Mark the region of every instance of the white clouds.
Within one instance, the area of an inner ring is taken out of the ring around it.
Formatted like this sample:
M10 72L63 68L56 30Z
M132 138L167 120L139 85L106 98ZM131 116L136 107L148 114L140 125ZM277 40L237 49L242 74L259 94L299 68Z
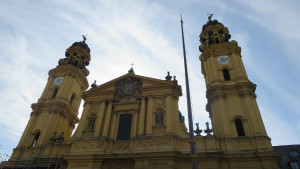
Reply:
M90 2L58 1L29 3L25 1L17 2L0 1L0 34L5 36L0 37L1 44L0 81L0 132L10 136L7 140L14 140L11 144L16 145L31 113L30 104L36 102L45 86L47 79L47 72L56 66L58 60L64 56L64 51L75 41L81 40L81 34L88 34L87 42L91 50L91 63L88 67L91 73L88 77L90 83L97 79L98 84L104 83L127 73L131 62L135 63L134 69L136 74L151 77L162 79L166 76L166 71L171 71L171 75L176 75L183 92L179 105L181 111L187 116L185 94L185 87L179 17L180 11L185 15L185 31L193 109L195 122L200 122L200 127L205 128L204 123L209 120L205 107L206 102L205 93L205 85L198 58L198 36L206 16L198 11L211 12L207 10L223 11L221 14L215 13L216 18L224 21L224 25L233 30L237 24L242 28L231 31L232 39L236 40L242 48L242 55L248 71L254 74L252 81L262 83L278 97L284 100L281 105L282 109L290 109L294 115L299 107L297 93L285 87L277 76L272 75L275 70L272 66L268 66L268 71L262 58L260 63L256 63L258 57L253 55L257 53L262 54L266 49L257 47L250 43L257 39L249 31L249 27L242 25L250 20L268 29L263 31L272 30L274 38L279 34L284 41L283 47L285 51L274 49L283 53L291 52L286 61L298 60L299 49L295 44L292 51L288 43L292 37L293 42L299 42L300 36L297 30L298 23L292 21L300 15L295 9L279 9L283 12L275 12L283 3L267 2L271 5L266 8L264 2L243 2L224 4L216 0L212 5L195 2L181 3L183 7L177 6L173 3L153 3L145 1L94 1ZM278 113L272 113L264 120L268 125L272 117L276 120L280 119ZM291 71L300 69L296 67L290 67L282 70L287 74ZM272 130L272 137L277 140L278 136L270 126L267 130ZM297 85L296 80L291 80L292 89ZM242 10L236 4L241 4L246 8ZM282 123L288 130L290 124ZM238 14L241 18L230 19ZM269 107L264 105L266 113ZM259 34L261 28L257 28ZM6 140L5 144L9 144Z

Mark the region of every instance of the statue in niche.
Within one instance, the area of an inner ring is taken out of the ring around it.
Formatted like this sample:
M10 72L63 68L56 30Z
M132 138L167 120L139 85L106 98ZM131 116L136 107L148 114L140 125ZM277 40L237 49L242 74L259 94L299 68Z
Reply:
M156 126L160 126L163 125L163 113L157 113L156 112L155 117Z
M87 130L93 130L94 128L95 122L95 118L91 118L90 120L89 118L88 127L87 125Z

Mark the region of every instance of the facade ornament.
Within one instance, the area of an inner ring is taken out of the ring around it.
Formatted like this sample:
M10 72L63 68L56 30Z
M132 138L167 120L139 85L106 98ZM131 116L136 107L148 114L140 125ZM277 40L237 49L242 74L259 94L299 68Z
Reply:
M87 40L86 36L88 35L82 35L83 39L83 43L84 42Z
M95 118L90 118L88 122L87 130L93 130L94 128L95 122Z
M211 14L207 13L208 19L210 22L211 20L211 19L213 15L214 14Z
M197 135L195 136L201 136L202 130L203 129L199 129L199 123L196 123L196 130L193 132Z
M176 80L176 76L173 76L173 83L177 85L178 85L178 81Z
M212 136L212 134L210 134L214 131L213 130L209 128L209 123L208 122L204 123L206 124L206 130L203 131L208 135L205 136Z
M86 38L83 34L83 41L73 43L66 51L65 54L66 57L59 60L58 64L61 65L71 65L80 69L81 69L85 76L88 76L89 72L87 68L86 70L86 66L88 66L90 61L90 49L86 43L85 42Z
M64 140L64 132L60 133L62 134L57 138L58 143L62 143Z
M172 76L170 76L170 71L167 71L167 76L164 78L167 80L171 80L172 78Z
M50 143L54 144L52 143L56 142L56 136L57 132L54 132L53 136L50 138Z
M129 76L124 79L122 79L116 82L115 88L117 93L117 97L120 98L129 98L135 96L137 96L140 92L140 88L142 87L142 83L141 79L136 78Z
M64 132L60 133L62 134L56 138L57 131L56 133L55 131L53 135L50 139L50 143L53 144L56 142L58 143L62 143L64 140Z
M96 80L95 80L93 84L92 83L91 88L93 88L97 87Z
M163 124L163 113L160 112L155 114L155 118L156 126L162 126Z

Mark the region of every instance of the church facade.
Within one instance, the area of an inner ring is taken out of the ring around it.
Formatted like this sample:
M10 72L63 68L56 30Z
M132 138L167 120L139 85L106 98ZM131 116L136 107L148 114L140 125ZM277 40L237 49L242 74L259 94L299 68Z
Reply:
M66 50L65 58L60 59L57 67L49 71L48 82L41 96L36 103L32 104L32 110L29 121L17 146L14 150L10 159L2 164L2 168L53 168L82 169L150 169L154 168L169 169L191 169L190 139L184 122L184 118L178 109L178 101L182 93L181 87L174 78L168 75L164 80L135 75L132 68L129 73L98 86L94 83L88 91L87 77L89 73L87 67L91 59L89 46L84 41L76 42ZM270 139L267 134L256 100L256 85L249 80L241 58L241 49L236 41L230 41L229 29L216 20L209 20L203 27L200 36L201 44L199 48L202 53L199 58L201 62L201 69L204 76L207 89L206 95L208 102L206 108L211 119L213 135L208 129L205 136L195 136L196 148L196 158L198 162L198 168L215 169L279 169L278 165L281 155L273 150ZM77 118L80 103L83 98L84 106L81 118ZM76 131L71 135L77 123Z

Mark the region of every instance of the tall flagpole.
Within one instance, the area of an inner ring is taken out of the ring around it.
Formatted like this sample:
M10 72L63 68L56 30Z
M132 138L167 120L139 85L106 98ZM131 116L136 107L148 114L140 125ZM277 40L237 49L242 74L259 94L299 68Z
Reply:
M187 101L188 113L189 127L190 145L191 158L192 164L192 169L197 169L196 148L196 143L193 132L193 124L192 113L191 106L190 95L189 84L188 73L187 66L186 55L185 44L184 37L183 26L183 22L181 14L180 13L181 21L181 27L182 35L183 51L184 59L185 75L186 85Z

